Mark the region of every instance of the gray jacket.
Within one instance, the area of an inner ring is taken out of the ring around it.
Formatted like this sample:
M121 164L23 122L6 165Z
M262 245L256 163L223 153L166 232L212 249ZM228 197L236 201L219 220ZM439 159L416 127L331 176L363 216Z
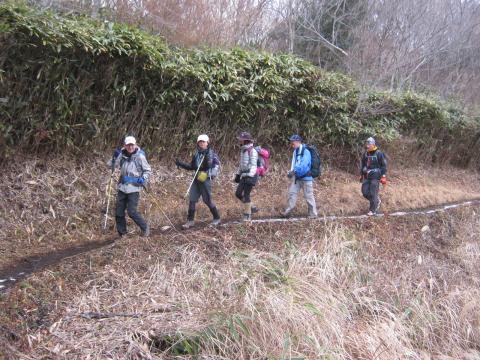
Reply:
M257 167L258 153L255 149L252 143L241 146L240 160L240 164L239 168L237 172L242 177L248 176L249 177L255 177L256 175Z
M131 156L127 156L128 154L124 149L115 160L115 167L120 167L120 176L117 188L118 190L128 194L129 193L139 192L142 186L146 185L151 174L151 168L146 159L145 154L138 146L136 150ZM143 185L136 182L136 179L141 178L142 176L145 180ZM111 168L112 164L112 159L107 163Z

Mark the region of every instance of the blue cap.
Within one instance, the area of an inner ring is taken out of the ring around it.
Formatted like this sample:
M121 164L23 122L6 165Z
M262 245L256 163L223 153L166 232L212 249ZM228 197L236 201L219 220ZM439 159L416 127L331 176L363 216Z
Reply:
M366 144L373 145L377 144L376 143L374 138L372 137L370 137L366 140Z
M297 134L293 134L295 135L290 136L288 140L291 142L296 141L302 142L302 137Z

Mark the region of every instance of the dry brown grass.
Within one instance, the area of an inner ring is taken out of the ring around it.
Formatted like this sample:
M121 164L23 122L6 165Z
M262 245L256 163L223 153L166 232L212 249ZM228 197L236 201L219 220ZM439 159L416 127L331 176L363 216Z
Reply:
M179 354L184 358L225 359L347 358L378 359L443 357L470 358L480 357L479 255L480 224L475 207L429 216L378 219L359 222L349 220L328 225L321 223L231 225L226 228L202 228L184 233L179 231L157 232L148 240L133 236L104 249L70 259L57 266L31 276L0 298L1 349L12 358L171 358ZM88 166L82 163L70 164L62 160L45 162L37 160L12 165L0 185L3 198L1 237L2 264L13 263L21 257L100 239L104 187L109 176L95 177L95 169L104 168L101 162ZM382 194L384 210L390 211L479 197L477 174L458 170L452 179L450 169L411 169L402 172L392 167L389 184ZM150 193L144 193L141 207L154 228L183 221L186 204L181 197L188 184L189 175L154 163L155 174ZM316 185L318 206L322 214L362 213L367 205L360 195L356 175L329 169ZM270 176L258 186L254 197L262 210L259 216L276 216L285 201L284 168L273 167ZM237 218L242 210L234 199L230 168L227 164L215 188L216 201L224 218ZM199 220L209 220L210 216L204 206L200 205ZM300 198L299 213L306 211Z
M0 267L4 267L28 256L46 253L78 244L105 239L101 230L105 206L105 189L109 176L102 159L91 162L73 162L69 160L20 160L12 164L1 174L0 191L3 201L0 205ZM388 187L382 189L382 209L387 212L395 210L428 206L441 203L480 197L478 177L476 173L456 169L420 168L401 170L391 167ZM191 174L153 162L154 173L149 193L144 192L141 203L141 209L155 229L165 225L178 224L185 219L187 203L182 197L187 188ZM358 214L366 211L367 203L360 194L360 185L357 181L357 175L333 169L327 167L322 177L315 185L317 203L320 214ZM253 199L261 209L259 217L276 217L285 205L288 185L284 176L286 168L274 162L269 175L259 183L253 194ZM232 181L234 166L227 163L214 186L214 197L223 219L238 219L241 215L241 206L234 196L235 185ZM198 221L209 221L211 216L203 204L199 204L197 217ZM300 195L297 214L306 214L306 205ZM109 218L109 235L114 233L113 218ZM132 225L129 230L139 231ZM114 206L109 209L111 215Z
M48 325L27 331L30 346L23 352L34 358L134 358L168 359L182 353L182 358L223 359L349 358L372 359L477 358L480 344L479 287L480 272L478 268L480 225L475 209L466 208L438 215L325 225L313 223L306 227L283 224L267 224L195 231L184 234L170 233L142 242L136 236L117 243L115 247L75 259L56 268L30 278L22 293L31 297L41 289L56 294Z

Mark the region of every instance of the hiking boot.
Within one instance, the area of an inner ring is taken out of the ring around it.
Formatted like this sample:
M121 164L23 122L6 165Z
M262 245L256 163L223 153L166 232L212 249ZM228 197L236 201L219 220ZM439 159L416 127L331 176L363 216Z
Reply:
M150 227L148 224L146 228L144 232L143 230L141 233L141 237L149 237L150 235Z
M188 229L194 226L195 222L194 224L194 221L187 221L186 223L182 225L183 230L184 229Z
M258 212L260 210L256 207L258 206L252 206L251 209L251 213L253 214Z
M220 224L221 223L221 219L219 218L217 219L213 219L211 223L212 226L216 226Z
M375 216L376 214L376 212L372 211L370 211L366 214L369 216Z
M318 218L318 215L316 214L309 214L308 217L310 219L314 219Z
M242 221L247 222L252 220L251 214L244 214L242 220Z
M379 196L378 201L378 203L376 209L375 208L375 213L378 212L379 209L381 204L381 200Z
M252 219L251 215L252 213L252 208L251 203L246 203L245 202L244 207L243 221L251 221Z

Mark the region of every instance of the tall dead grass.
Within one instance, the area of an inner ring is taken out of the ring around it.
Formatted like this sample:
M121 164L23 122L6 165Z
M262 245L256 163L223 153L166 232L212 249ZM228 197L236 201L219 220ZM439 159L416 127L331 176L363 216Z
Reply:
M24 257L41 254L80 244L101 240L105 237L102 230L106 202L105 191L110 175L102 157L96 155L94 159L73 161L69 159L21 159L8 165L0 177L0 194L5 201L0 202L0 266L5 266ZM480 196L478 189L478 175L472 172L455 169L423 168L397 169L393 162L389 175L389 184L381 191L383 211L423 207L446 202L464 200ZM175 169L169 164L160 163L152 158L153 175L149 190L141 195L140 209L154 230L166 225L178 224L185 220L187 205L183 197L191 178L191 173ZM368 207L365 199L361 196L356 174L347 173L327 166L321 178L315 182L315 192L319 213L327 215L338 214L356 214L366 212ZM253 200L260 207L259 217L277 217L286 204L288 184L285 177L287 162L273 161L270 173L260 181L253 193ZM234 194L236 184L232 180L235 169L235 163L225 161L220 177L213 184L214 199L224 220L237 219L242 216L242 209ZM201 202L198 206L197 221L210 221L211 216L207 208ZM113 221L114 205L113 200L110 205L107 234L115 234ZM307 213L305 202L300 197L296 214L301 215ZM132 223L129 228L132 235L140 233Z
M285 239L285 249L280 252L268 252L253 248L231 250L223 257L215 258L194 241L169 247L168 257L175 260L148 264L141 258L143 267L125 266L121 259L102 270L99 275L83 284L87 291L69 303L63 316L51 326L46 337L40 330L30 335L33 356L56 356L68 358L102 358L161 359L174 357L212 359L309 359L332 358L391 359L443 357L459 358L480 356L477 350L479 345L478 286L471 286L468 274L461 277L447 277L448 273L461 271L454 257L446 259L437 258L429 251L421 251L423 262L416 268L407 263L404 272L381 273L381 267L372 260L375 253L368 250L370 246L380 247L380 240L375 238L368 240L348 227L331 225L325 228L317 224L299 231L303 239ZM473 214L464 220L474 224L478 236L479 220ZM455 228L454 240L465 239L466 234ZM273 232L272 237L286 236L284 232ZM434 238L444 230L434 230L430 236ZM456 248L463 253L463 241ZM394 268L380 259L379 263Z

